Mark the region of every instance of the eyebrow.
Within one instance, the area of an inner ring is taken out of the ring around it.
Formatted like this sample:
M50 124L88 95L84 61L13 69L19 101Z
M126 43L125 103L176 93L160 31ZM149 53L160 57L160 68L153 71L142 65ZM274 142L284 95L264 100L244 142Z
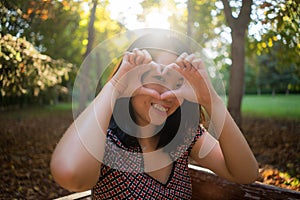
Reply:
M182 81L185 79L182 77L181 77L177 80ZM167 72L166 75L168 75L170 77L171 76L170 72Z

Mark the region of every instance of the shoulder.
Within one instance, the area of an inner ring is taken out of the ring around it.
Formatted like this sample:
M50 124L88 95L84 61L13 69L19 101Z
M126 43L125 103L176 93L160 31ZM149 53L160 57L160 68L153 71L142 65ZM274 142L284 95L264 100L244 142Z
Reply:
M190 155L190 153L191 151L197 142L198 141L199 141L201 137L202 139L203 133L204 135L206 131L207 132L203 125L204 124L199 124L195 132L194 130L192 134L193 136L193 140L189 147L188 151Z

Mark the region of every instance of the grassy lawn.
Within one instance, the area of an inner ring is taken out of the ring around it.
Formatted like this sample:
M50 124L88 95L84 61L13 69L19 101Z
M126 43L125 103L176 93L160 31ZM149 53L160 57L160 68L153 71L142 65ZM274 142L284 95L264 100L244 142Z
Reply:
M255 95L246 95L243 99L242 108L242 112L244 116L252 116L277 118L294 119L300 120L300 95L277 95L273 96L269 95L263 95L259 96Z
M241 107L243 116L270 118L287 119L291 119L300 120L300 94L298 95L278 95L274 96L268 95L259 95L261 96L253 95L246 95L243 97L242 108ZM50 114L58 114L61 112L72 112L72 103L60 103L60 104L49 106L41 106L27 107L15 110L8 111L2 116L0 112L0 118L32 118L37 116L41 117Z
M70 103L60 103L56 105L47 105L41 106L43 105L26 106L22 108L18 108L8 109L3 112L0 111L0 119L30 119L34 118L47 117L50 115L58 115L62 113L71 113L72 109L72 104Z
M300 120L300 94L296 95L274 95L276 96L268 95L245 95L243 98L242 108L242 112L244 116L269 118L287 119L291 119ZM72 109L72 104L59 104L53 107L49 107L55 110L65 110Z

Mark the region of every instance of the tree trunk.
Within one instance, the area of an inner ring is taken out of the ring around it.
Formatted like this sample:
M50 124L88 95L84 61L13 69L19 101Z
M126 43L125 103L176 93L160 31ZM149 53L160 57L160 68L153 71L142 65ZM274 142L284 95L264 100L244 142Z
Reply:
M88 55L91 51L93 47L94 39L94 25L95 19L96 9L98 2L98 0L93 0L92 3L93 3L90 15L90 18L88 28L88 42L86 51L85 56L85 57L88 56Z
M230 71L229 89L228 102L228 109L234 119L239 127L241 127L242 120L241 111L241 106L244 89L245 53L245 34L247 30L250 19L252 0L243 0L241 9L240 7L240 12L237 18L234 18L232 14L232 8L231 8L228 0L222 0L224 6L224 10L227 23L231 29L232 42L231 47L231 53L232 65Z
M89 70L90 72L89 64L88 60L87 60L82 67L82 71L80 75L80 86L79 106L77 112L77 114L81 113L85 108L86 104L88 100L89 85ZM88 28L88 42L86 50L84 57L86 58L92 50L94 41L94 25L95 19L96 9L98 2L98 0L93 0L92 3L93 3L90 15L90 18Z
M228 103L228 109L234 119L239 126L240 126L242 122L241 109L242 99L244 92L244 77L245 49L245 44L244 39L245 33L238 31L233 30L231 35L232 35L231 53L232 65L230 69L230 73Z

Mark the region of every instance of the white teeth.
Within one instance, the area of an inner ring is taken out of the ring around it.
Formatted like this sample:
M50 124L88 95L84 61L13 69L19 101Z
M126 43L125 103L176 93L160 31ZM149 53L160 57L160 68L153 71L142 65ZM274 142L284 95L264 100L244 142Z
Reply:
M158 110L164 112L165 112L169 109L164 108L162 105L158 104L153 104L153 107Z

